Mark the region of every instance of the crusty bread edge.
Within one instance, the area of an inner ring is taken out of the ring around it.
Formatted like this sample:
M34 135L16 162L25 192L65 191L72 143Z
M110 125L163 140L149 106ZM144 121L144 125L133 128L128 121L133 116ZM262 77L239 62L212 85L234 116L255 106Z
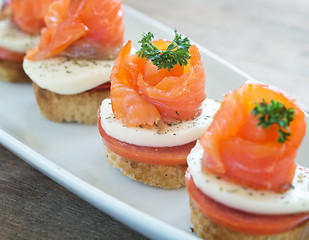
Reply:
M168 189L175 189L180 188L185 186L185 173L188 165L177 165L173 166L161 165L155 165L138 162L130 160L120 156L112 151L104 145L105 152L107 161L114 167L120 169L122 175L126 176L137 181L139 181L149 185L163 188Z
M45 116L46 118L56 122L76 122L91 125L97 124L97 112L101 104L104 99L110 96L110 89L94 91L88 91L76 94L70 95L63 95L52 92L46 89L41 88L35 83L33 83L33 89L41 114Z

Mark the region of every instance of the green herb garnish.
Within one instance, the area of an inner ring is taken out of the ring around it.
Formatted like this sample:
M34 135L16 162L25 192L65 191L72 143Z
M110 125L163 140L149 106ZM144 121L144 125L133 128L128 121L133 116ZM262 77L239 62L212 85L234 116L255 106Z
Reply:
M141 49L137 53L140 57L148 59L146 60L151 60L158 70L162 68L168 68L169 72L176 64L187 66L187 60L191 58L189 54L190 42L186 36L183 40L182 37L175 29L175 35L174 39L164 52L153 45L152 40L155 36L150 32L146 33L148 34L143 33L142 38L139 42L141 45Z
M274 124L278 125L279 138L278 136L277 142L282 143L290 139L287 138L290 136L290 132L289 125L292 120L293 122L294 116L294 110L291 108L287 109L281 102L272 100L269 104L265 103L265 99L263 97L263 101L259 103L255 103L255 108L250 112L253 114L258 117L259 123L258 121L258 126L263 126L261 127L267 128Z

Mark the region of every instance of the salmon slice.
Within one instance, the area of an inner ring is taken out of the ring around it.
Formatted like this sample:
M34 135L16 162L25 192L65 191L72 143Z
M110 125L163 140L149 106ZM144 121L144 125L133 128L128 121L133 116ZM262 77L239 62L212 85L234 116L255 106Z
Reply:
M24 32L31 34L39 34L41 29L45 26L44 19L44 15L46 14L48 7L54 0L10 0L10 6L11 10L12 18L15 24Z
M90 0L55 0L49 7L45 17L46 28L42 30L39 46L28 51L26 58L30 60L39 60L49 58L53 56L61 56L78 57L92 59L112 59L116 57L123 43L124 37L124 27L122 3L121 0L104 0L100 1Z
M140 57L136 54L130 56L131 46L130 40L123 48L120 53L114 64L111 76L111 99L113 111L116 118L121 120L125 126L153 125L158 122L160 119L167 123L172 123L176 121L188 120L198 116L201 112L201 105L206 97L205 90L205 75L203 66L198 48L194 45L190 47L189 52L191 57L188 62L187 66L181 66L177 65L169 71L166 69L157 70L157 67L152 64L151 60L146 60ZM169 41L158 40L152 43L161 50L165 50L170 43Z
M266 85L258 84L246 83L242 86L233 92L226 95L210 126L200 139L200 141L205 150L202 165L204 171L209 171L241 184L259 189L265 189L279 192L286 190L290 187L294 174L296 165L294 160L298 149L305 134L305 123L304 114L295 103L295 101L276 90ZM268 128L257 126L258 120L251 112L255 106L255 102L260 103L264 97L267 104L272 100L279 101L287 108L293 108L295 113L294 118L289 127L291 134L289 140L282 143L277 142L278 134L278 130L277 126L272 126Z

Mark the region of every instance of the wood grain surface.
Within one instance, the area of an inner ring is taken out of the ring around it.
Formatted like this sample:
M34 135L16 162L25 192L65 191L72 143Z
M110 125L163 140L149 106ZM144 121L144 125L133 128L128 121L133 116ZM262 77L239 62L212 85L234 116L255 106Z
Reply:
M100 211L54 182L23 161L0 145L0 239L89 239L146 239L144 237Z
M207 48L241 69L258 80L278 86L286 91L295 98L305 109L309 110L309 0L271 0L253 0L249 1L239 0L219 0L215 1L207 0L171 0L167 1L159 0L154 1L144 0L124 0L125 3L190 37L191 39ZM68 191L37 171L0 145L0 239L145 239L145 237L127 227L98 210Z

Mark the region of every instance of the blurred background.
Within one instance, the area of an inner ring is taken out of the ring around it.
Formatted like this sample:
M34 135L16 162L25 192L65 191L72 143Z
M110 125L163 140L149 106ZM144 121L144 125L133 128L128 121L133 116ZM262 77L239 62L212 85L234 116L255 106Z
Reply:
M258 80L278 87L289 93L290 96L294 97L303 108L309 111L309 0L252 0L248 1L240 0L189 0L158 0L154 1L146 0L123 0L124 3L156 19L172 28L176 28L179 32L190 37L194 41L205 47L253 77Z

